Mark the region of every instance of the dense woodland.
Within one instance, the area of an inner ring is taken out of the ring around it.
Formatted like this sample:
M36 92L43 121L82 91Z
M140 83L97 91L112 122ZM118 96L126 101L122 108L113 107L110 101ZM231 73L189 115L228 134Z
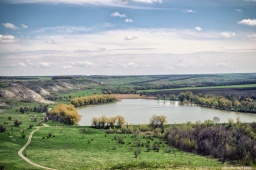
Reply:
M183 150L204 155L210 155L214 157L219 158L223 163L228 160L230 161L234 161L239 164L246 165L251 165L256 163L256 123L249 124L241 123L238 119L237 123L233 123L232 121L228 124L214 124L213 121L207 121L201 124L185 124L177 126L173 125L165 130L164 139L172 146L179 148Z

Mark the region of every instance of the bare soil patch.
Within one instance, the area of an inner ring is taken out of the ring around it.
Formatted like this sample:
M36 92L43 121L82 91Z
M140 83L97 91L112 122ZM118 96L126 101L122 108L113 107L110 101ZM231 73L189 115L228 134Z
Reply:
M157 97L151 96L142 95L142 96L138 94L112 94L118 99L154 99Z

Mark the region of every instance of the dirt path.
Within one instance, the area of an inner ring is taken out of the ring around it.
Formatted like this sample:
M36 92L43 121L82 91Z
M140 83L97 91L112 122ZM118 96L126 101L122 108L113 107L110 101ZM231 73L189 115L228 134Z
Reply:
M24 156L22 153L27 147L30 143L32 138L33 134L41 128L42 127L37 127L35 130L30 133L27 143L18 151L18 155L28 163L32 165L43 169L52 170L56 170L56 169L45 167L37 164L33 162ZM44 124L43 123L44 127L48 127L48 125Z

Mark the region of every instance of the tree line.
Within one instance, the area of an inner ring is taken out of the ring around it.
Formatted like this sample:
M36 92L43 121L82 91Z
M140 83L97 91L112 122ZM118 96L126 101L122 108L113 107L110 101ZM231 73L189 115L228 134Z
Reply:
M104 114L103 116L98 118L96 117L95 116L92 120L92 126L96 128L102 129L115 128L121 128L121 126L125 124L125 120L124 117L119 115L114 117L106 117Z
M71 100L71 104L75 106L76 107L90 105L92 105L104 103L108 103L113 102L117 100L115 96L113 95L106 94L102 95L95 95L83 97L75 98Z
M227 96L215 95L203 95L201 94L195 95L191 92L187 91L188 92L182 92L175 98L177 99L181 102L185 103L187 102L197 104L204 107L214 108L224 110L243 112L256 113L256 99L253 97L248 97L228 95ZM170 98L174 99L175 94L170 94Z
M26 107L21 106L19 109L19 110L22 114L30 112L42 113L46 113L48 110L48 105L40 105L38 106L30 107L24 106Z

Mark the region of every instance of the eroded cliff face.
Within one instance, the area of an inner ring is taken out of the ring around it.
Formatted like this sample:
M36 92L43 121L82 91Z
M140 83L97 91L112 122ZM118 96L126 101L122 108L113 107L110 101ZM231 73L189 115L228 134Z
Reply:
M44 99L41 95L34 91L30 89L23 86L11 86L13 87L9 87L2 89L0 89L0 96L1 96L6 99L8 99L20 101L36 102L43 103L47 104L54 103L54 102Z
M35 102L48 104L55 103L52 101L46 99L51 97L51 95L55 95L59 92L74 90L77 90L88 87L93 84L97 84L97 82L92 81L84 79L77 79L73 78L75 79L65 80L49 80L45 81L35 80L31 81L17 80L3 80L2 83L4 82L5 86L0 88L0 102L4 102L5 99L10 100L22 101L31 102Z

